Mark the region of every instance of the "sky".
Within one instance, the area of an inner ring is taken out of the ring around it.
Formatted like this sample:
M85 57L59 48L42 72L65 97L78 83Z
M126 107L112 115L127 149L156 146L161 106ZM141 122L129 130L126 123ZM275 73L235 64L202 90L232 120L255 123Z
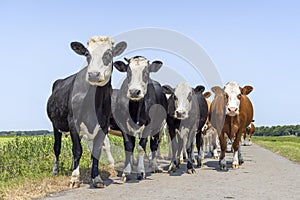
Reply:
M176 3L176 1L108 1L104 2L96 1L27 1L1 0L0 5L0 22L1 26L0 39L0 89L1 93L0 102L0 131L53 129L46 113L46 105L54 81L59 78L63 78L78 71L84 64L84 58L77 55L70 49L70 42L79 41L85 44L89 37L99 35L116 36L128 31L146 28L153 28L173 31L189 38L200 46L212 61L221 78L223 85L230 81L236 81L240 86L249 85L255 87L249 97L253 101L255 116L255 122L257 126L300 124L299 104L300 68L300 2L287 0L269 1L189 1ZM207 83L205 77L195 77L195 70L188 61L175 54L157 49L143 49L126 53L117 59L121 59L125 56L143 55L150 60L159 60L163 61L165 68L181 76L193 86ZM116 87L124 75L114 70L113 75L113 86ZM161 71L161 77L172 79L172 72L167 75ZM177 79L173 79L169 84L175 84ZM152 40L156 38L145 38L145 40Z

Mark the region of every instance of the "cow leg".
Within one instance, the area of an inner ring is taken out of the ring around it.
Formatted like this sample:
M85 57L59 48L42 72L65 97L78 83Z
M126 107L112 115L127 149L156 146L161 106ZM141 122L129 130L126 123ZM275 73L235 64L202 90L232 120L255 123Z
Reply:
M178 148L178 144L176 136L175 128L173 127L169 127L170 142L171 144L172 152L171 156L172 154L171 162L168 169L169 172L173 171L177 170L176 169L179 164L178 162L177 164L177 159L176 159Z
M225 154L227 147L227 140L225 136L225 134L223 131L219 137L221 150L220 161L219 160L220 165L220 169L222 170L226 170L227 166L226 168L226 161Z
M251 141L252 135L253 134L250 129L249 134L249 143L248 143L251 147L252 143L252 139Z
M183 162L186 158L187 160L187 151L185 147L186 147L187 143L187 138L188 140L187 136L185 137L183 137L183 143L182 156Z
M156 156L157 158L157 151L159 147L160 140L159 137L160 137L158 132L157 134L150 138L150 146L151 154L150 167L151 167L153 172L155 173L158 172L162 172L162 170L158 168L157 160Z
M138 173L138 180L143 180L141 179L145 178L146 174L145 173L144 158L146 150L147 138L142 138L139 140L138 149L138 165L137 169Z
M241 165L245 162L244 161L242 157L241 150L241 146L239 145L238 155L239 165Z
M109 166L113 168L114 166L114 158L112 156L110 148L111 146L110 147L110 142L108 136L106 136L104 140L104 144L102 148L106 154L108 159L109 165Z
M175 149L176 147L176 151L174 152L176 152L175 156L176 154L176 159L174 163L176 168L179 168L180 162L180 156L183 150L183 148L186 148L182 145L184 144L183 138L180 137L178 133L177 136L177 141Z
M124 146L125 150L125 164L122 176L122 181L125 182L126 182L127 178L127 176L131 174L132 168L133 153L135 145L135 137L130 135L125 135L125 133L123 133Z
M218 136L216 131L213 131L212 135L212 139L213 153L213 158L218 160L219 159L219 155L217 150L218 146L217 144Z
M244 131L243 136L243 145L246 146L247 144L246 140L247 138L247 131L248 130Z
M78 133L75 131L71 131L70 136L71 134L72 144L72 151L73 155L72 166L72 173L70 182L70 186L71 188L75 187L80 187L80 176L79 165L80 159L82 155L82 146L80 140L81 140Z
M187 167L187 173L191 174L195 174L196 172L193 166L193 149L194 141L193 143L194 138L194 134L192 131L192 133L190 132L188 136L188 140L186 144L187 145L183 147L186 148L188 156Z
M241 130L240 132L239 130L238 133L237 132L236 137L233 143L232 142L233 153L233 157L232 168L237 169L235 168L239 168L239 155L238 157L240 146L240 142L242 134Z
M59 157L61 150L61 143L62 133L59 132L58 129L56 129L53 125L54 135L54 148L55 158L53 167L52 172L53 175L57 175L59 172Z
M105 185L99 174L99 168L98 168L100 156L101 156L101 150L103 146L104 141L107 133L107 130L101 131L103 130L100 130L95 137L93 141L93 144L91 152L92 152L92 156L91 154L92 160L92 166L91 175L93 187L97 188L101 188L105 187Z
M202 161L204 157L203 148L203 139L201 131L198 131L196 135L196 144L198 153L197 160L197 167L201 168L203 165Z

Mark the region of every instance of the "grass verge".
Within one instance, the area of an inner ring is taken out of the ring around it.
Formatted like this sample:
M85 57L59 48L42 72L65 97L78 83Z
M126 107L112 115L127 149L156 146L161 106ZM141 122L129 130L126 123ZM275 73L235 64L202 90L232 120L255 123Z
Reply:
M253 142L276 153L290 160L295 162L300 163L300 137L292 136L262 136L260 137L256 136L258 137L253 137Z

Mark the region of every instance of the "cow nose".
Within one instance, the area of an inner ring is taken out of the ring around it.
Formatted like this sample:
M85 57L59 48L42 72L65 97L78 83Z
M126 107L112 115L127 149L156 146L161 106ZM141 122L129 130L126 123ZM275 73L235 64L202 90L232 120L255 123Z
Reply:
M239 109L234 107L233 107L229 107L228 110L230 112L235 112Z
M100 80L100 72L88 72L88 80L92 82L99 82Z
M176 111L176 114L177 118L185 118L186 114L186 112L184 111Z
M141 92L139 89L130 89L129 91L130 95L132 98L136 98L139 97L139 96Z

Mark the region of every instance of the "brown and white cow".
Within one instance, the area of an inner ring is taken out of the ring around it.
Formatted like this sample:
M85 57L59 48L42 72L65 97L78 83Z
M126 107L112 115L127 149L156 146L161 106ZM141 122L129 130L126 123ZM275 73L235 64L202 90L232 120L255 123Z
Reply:
M242 156L240 150L240 143L242 134L244 133L251 122L253 118L253 107L251 102L247 95L253 90L253 86L246 86L242 88L235 82L228 82L223 89L217 86L212 88L212 90L215 94L215 97L211 105L211 114L210 119L213 126L217 129L219 136L221 149L220 162L220 168L225 171L226 167L226 161L225 154L227 147L227 143L226 134L229 139L233 141L232 145L233 151L233 157L232 168L238 168L243 162Z
M251 140L252 136L255 131L255 126L253 122L255 121L253 119L251 123L246 129L246 130L243 135L243 145L246 146L247 144L246 140L247 136L248 135L249 135L248 144L248 145L252 145L252 141Z

